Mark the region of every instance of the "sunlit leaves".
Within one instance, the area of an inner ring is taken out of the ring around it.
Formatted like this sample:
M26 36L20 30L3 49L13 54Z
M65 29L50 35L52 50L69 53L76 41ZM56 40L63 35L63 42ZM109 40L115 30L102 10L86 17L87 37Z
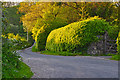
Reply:
M117 50L119 55L120 53L120 31L118 35L117 42L116 41L117 44Z
M80 48L84 48L92 42L94 42L98 40L97 35L101 35L105 33L104 32L108 30L110 26L107 21L106 23L105 20L102 20L96 16L94 17L92 17L82 21L72 23L64 27L57 29L56 29L52 31L51 32L48 37L47 40L46 45L46 49L52 51L68 51L72 52L78 50L76 49L80 50Z

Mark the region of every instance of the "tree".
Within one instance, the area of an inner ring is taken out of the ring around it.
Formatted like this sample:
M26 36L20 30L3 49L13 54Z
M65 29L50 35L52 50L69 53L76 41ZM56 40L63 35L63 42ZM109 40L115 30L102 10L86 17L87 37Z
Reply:
M115 10L118 9L114 7L113 4L113 3L97 2L98 3L94 2L90 3L92 2L46 2L48 3L44 2L22 2L21 4L20 2L20 7L18 9L18 13L23 13L25 14L21 17L21 21L22 21L24 26L24 30L28 32L32 32L32 30L39 29L46 23L47 23L51 20L52 21L53 19L53 22L55 18L59 18L64 20L69 24L73 22L74 22L88 18L89 16L93 17L94 16L98 16L103 18L107 20L108 21L116 20L117 16ZM114 16L114 17L112 20L112 16ZM39 23L37 22L38 20L39 18ZM34 33L33 36L35 36Z
M86 4L87 3L83 2L82 1L81 6L79 9L80 10L79 13L80 11L79 16L81 17L80 20L83 20L88 18L89 14L86 8Z
M51 3L47 2L49 3L39 2L33 3L27 2L29 3L20 3L20 7L18 9L18 13L22 13L26 14L21 17L21 22L22 20L25 31L30 32L32 32L32 30L35 26L38 19L40 20L41 18L41 22L39 23L41 23L39 27L41 27L50 20L54 20L54 19L59 17L60 18L68 22L69 23L73 22L78 20L78 15L76 15L76 11L71 8L72 7L64 6L60 1L59 3L57 2Z

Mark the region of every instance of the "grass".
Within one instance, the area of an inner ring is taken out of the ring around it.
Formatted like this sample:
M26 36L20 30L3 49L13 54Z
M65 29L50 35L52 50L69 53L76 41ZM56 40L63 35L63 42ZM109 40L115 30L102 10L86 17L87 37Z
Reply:
M13 66L14 67L10 66L11 69L6 68L5 70L5 68L3 69L4 71L3 75L4 73L3 77L2 75L3 79L14 78L29 78L33 76L33 74L29 66L28 67L25 63L21 62L20 61L20 65L19 68L17 68ZM8 65L7 67L9 67ZM7 69L8 69L8 70L7 71ZM5 76L4 77L4 75L5 75Z
M35 48L35 46L32 47L32 52L38 52L39 50Z
M95 55L91 55L86 53L83 54L82 52L70 53L72 52L60 52L48 51L41 51L41 54L52 55L65 56L115 56L115 54L109 54L111 53L107 54L96 55L98 54Z
M113 57L109 59L112 60L120 61L118 60L120 60L120 56L118 55L113 54L109 53L109 54L95 55L91 55L86 53L84 54L81 52L77 53L65 52L60 52L46 51L41 51L41 54L50 55L64 56L111 56Z
M41 54L52 55L65 56L91 56L88 54L82 54L82 52L77 53L65 52L59 52L47 51L41 51Z
M110 54L103 54L99 55L95 54L97 55L92 55L85 53L83 54L82 52L78 52L74 53L68 52L64 51L66 52L58 52L50 51L44 50L46 51L41 51L41 54L50 55L63 56L111 56L113 57L109 59L111 60L115 60L119 61L120 60L120 56L119 55L108 53ZM37 52L40 51L36 49L34 45L32 48L32 52Z
M110 60L114 60L119 61L120 59L120 55L117 54L117 55L112 56L112 58L110 58Z

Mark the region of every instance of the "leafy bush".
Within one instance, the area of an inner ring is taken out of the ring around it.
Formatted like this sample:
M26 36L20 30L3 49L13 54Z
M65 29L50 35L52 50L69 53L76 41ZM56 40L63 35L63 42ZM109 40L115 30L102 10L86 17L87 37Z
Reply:
M32 77L33 74L28 66L20 60L18 59L22 58L17 54L19 53L15 53L17 52L11 49L13 45L14 44L8 41L10 40L8 40L4 38L3 38L2 53L2 78L28 78Z
M8 35L6 36L7 35L2 35L3 40L4 39L8 39L9 42L10 43L12 43L12 47L10 47L12 51L13 50L19 50L27 48L33 45L34 41L33 38L32 40L30 35L29 39L31 40L28 41L27 42L25 38L20 36L17 34L16 36L12 33L8 33ZM8 38L6 37L8 36ZM4 43L4 42L3 41L3 43Z
M15 33L8 33L8 35L7 33L8 39L13 40L17 40L18 42L18 40L22 41L26 41L26 39L25 38L20 36L19 34L15 35L13 34ZM5 38L6 37L7 38L5 35L3 35L1 36Z
M6 11L9 13L5 14L4 13L3 11L4 16L3 14L2 21L3 19L2 28L3 32L2 37L2 78L6 80L6 79L10 78L14 80L14 78L28 78L32 77L33 74L30 69L29 66L28 66L20 60L21 58L16 51L17 50L23 48L21 47L26 45L24 44L27 44L26 47L27 47L28 43L25 39L17 34L18 32L21 32L23 35L22 31L23 33L23 29L20 31L18 30L20 30L18 25L22 25L18 23L20 22L19 21L20 15L17 15L16 13L17 9L14 7L15 8L11 7L9 9L8 7ZM8 35L3 35L3 34L7 34ZM13 35L16 34L18 35ZM1 58L1 54L0 56ZM12 24L14 25L11 25ZM11 33L12 32L14 33Z
M12 41L15 37L16 36L12 33L8 33L8 39L12 39Z
M20 6L15 6L11 7L7 7L6 9L6 13L4 12L5 17L6 16L9 23L15 25L19 25L20 17L23 15L21 14L17 14L17 10L19 9L16 9Z
M13 43L15 44L12 46L12 49L17 50L19 50L27 48L32 46L33 44L33 42L22 41L18 41Z
M118 25L113 25L115 26L111 26L111 27L108 31L109 37L112 39L116 39L118 35L119 31L119 29Z
M49 31L49 29L47 25L42 26L40 29L39 29L37 34L35 38L36 44L36 49L40 50L44 50L45 48L46 39Z
M120 31L118 35L117 42L116 41L117 44L117 50L119 55L120 53Z
M95 16L96 17L92 17L87 19L83 21L77 22L72 23L64 27L57 29L56 29L52 31L51 32L48 37L47 40L46 46L46 50L55 51L66 51L71 52L76 51L80 51L80 47L81 49L81 50L85 47L89 45L90 43L98 40L97 34L98 35L104 34L105 30L106 32L110 26L108 22L105 22L105 20L99 18Z
M48 36L51 30L52 31L54 29L64 26L67 24L65 21L59 21L62 19L54 19L53 21L49 21L45 22L43 26L41 27L40 28L37 32L37 33L35 37L36 45L35 44L36 48L37 49L40 51L41 50L45 50L46 41Z

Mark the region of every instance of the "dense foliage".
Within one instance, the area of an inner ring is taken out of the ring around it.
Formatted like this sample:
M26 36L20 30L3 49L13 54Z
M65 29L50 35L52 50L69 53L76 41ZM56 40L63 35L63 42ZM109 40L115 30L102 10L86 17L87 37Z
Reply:
M19 34L15 35L13 34L15 33L9 33L6 35L2 35L2 37L7 38L11 40L15 40L26 41L26 39L25 38L20 36Z
M31 3L22 2L21 4L20 2L20 6L19 9L18 9L20 13L24 13L26 14L21 17L21 21L22 21L25 28L27 30L31 32L32 30L35 26L38 19L39 19L41 20L41 24L38 26L42 27L43 23L42 25L42 22L46 21L45 22L51 21L56 18L61 18L59 19L66 20L68 24L69 23L70 23L78 20L79 18L79 14L78 16L77 11L70 7L66 6L65 7L63 3L62 5L59 1L58 3L56 2L52 3L52 2L45 3L43 2L38 2L34 3L30 2Z
M108 30L110 27L109 23L104 20L97 17L92 17L90 18L89 18L85 20L79 22L75 22L68 25L64 27L57 29L53 30L49 35L47 39L46 48L46 50L55 51L74 51L79 50L81 49L79 48L84 49L83 47L84 47L90 44L90 43L95 41L98 40L97 34L98 35L104 34L104 32Z
M21 18L22 14L17 14L17 8L20 6L14 6L12 7L7 7L6 10L5 15L7 19L9 24L17 25L21 25L20 20L20 16Z
M27 42L25 38L24 32L22 28L22 26L23 25L19 24L19 20L20 16L16 14L17 9L16 8L18 7L11 7L7 8L7 9L3 7L2 20L2 32L3 30L2 35L2 78L30 78L33 74L30 69L26 64L22 62L21 58L17 52L16 51L16 50L23 49L32 45L33 43L33 39L31 39L31 42ZM17 18L17 22L16 20Z
M119 55L120 53L120 31L118 35L117 42L116 41L117 44L117 50Z
M29 78L33 75L29 67L20 60L18 59L22 58L16 53L16 50L24 49L33 45L33 39L34 39L36 43L34 47L33 46L32 51L44 50L46 45L46 50L50 50L48 51L43 51L43 54L61 55L68 56L68 55L72 56L76 55L80 55L83 53L82 52L74 54L73 55L73 51L78 51L85 50L90 43L98 40L97 35L102 35L106 31L108 31L109 35L112 39L116 39L117 38L117 49L119 54L120 52L120 45L119 40L120 42L119 36L117 37L120 28L118 26L119 22L118 21L118 5L116 5L117 1L116 3L106 2L77 2L47 2L49 3L41 2L35 2L37 3L31 2L21 2L19 6L9 7L5 8L2 10L3 14L2 21L2 32L4 38L2 44L3 44L2 53L3 63L2 61L3 66L2 73L3 78ZM27 35L26 31L29 32L29 40L27 43L26 39L26 35ZM118 55L116 55L112 58L118 60ZM103 19L101 19L93 16L98 16L102 18ZM112 26L109 25L106 21L110 22ZM69 51L67 52L58 52L60 51ZM53 52L58 51L57 54ZM95 18L90 18L88 17L93 17ZM87 18L88 18L90 19L84 20ZM18 11L17 13L17 9L18 7ZM32 34L33 38L31 36ZM47 39L47 44L46 42Z
M118 25L115 25L111 26L112 27L108 30L108 34L110 38L116 40L116 39L118 36L119 30L119 26Z
M14 44L10 41L4 38L3 38L2 53L2 78L30 78L33 74L28 66L20 60L21 58L18 54L14 49L12 49Z
M33 45L34 41L33 42L32 36L29 36L29 39L31 40L27 41L23 36L22 38L19 34L15 35L13 33L9 33L6 35L2 35L2 37L9 40L9 42L13 43L13 45L11 49L14 50L18 50L22 49L27 48Z
M44 50L46 39L47 36L52 29L55 29L59 27L57 26L53 26L59 22L59 24L57 25L63 25L63 22L67 22L67 24L73 23L74 22L83 20L89 17L98 16L112 23L112 25L115 24L117 25L118 23L118 5L117 7L116 3L106 2L108 3L102 2L83 2L50 2L46 3L42 2L35 2L37 3L31 2L21 2L19 7L18 10L19 13L24 13L24 14L21 18L22 23L23 21L24 28L26 31L34 33L33 34L33 38L35 39L36 43L36 49L43 50ZM117 30L118 30L116 26L112 27L111 28L109 31L109 35L114 39L118 36L114 36L113 38L113 34L116 35L118 34ZM44 30L46 29L51 29L49 30ZM110 32L113 31L114 29L114 32ZM64 26L60 26L62 27Z
M22 14L17 14L17 8L20 6L12 6L14 7L10 7L4 8L3 13L5 18L4 18L8 24L4 26L3 27L4 30L3 31L5 30L6 33L10 33L8 32L16 34L19 33L24 33L24 30L21 28L23 27L21 23L20 22L20 16L21 18Z
M41 20L42 18L43 20L46 15L46 13L48 14L52 14L48 17L52 17L59 16L64 19L66 19L68 23L70 23L84 19L90 16L92 17L97 16L99 16L107 20L107 21L111 21L111 22L113 21L114 23L118 23L118 8L119 8L116 4L118 3L116 2L117 3L105 2L50 2L46 3L42 2L35 2L37 3L31 2L23 2L21 3L20 4L20 5L19 9L18 9L20 13L25 13L25 14L21 19L25 28L29 29L30 32L36 23L35 23L39 17Z
M41 27L40 28L37 32L36 37L35 35L36 46L35 44L36 48L36 49L41 50L45 50L46 41L48 36L50 32L51 31L57 28L65 26L67 23L67 22L59 18L56 18L50 21L44 22L44 25ZM35 34L35 33L34 32L34 34Z

